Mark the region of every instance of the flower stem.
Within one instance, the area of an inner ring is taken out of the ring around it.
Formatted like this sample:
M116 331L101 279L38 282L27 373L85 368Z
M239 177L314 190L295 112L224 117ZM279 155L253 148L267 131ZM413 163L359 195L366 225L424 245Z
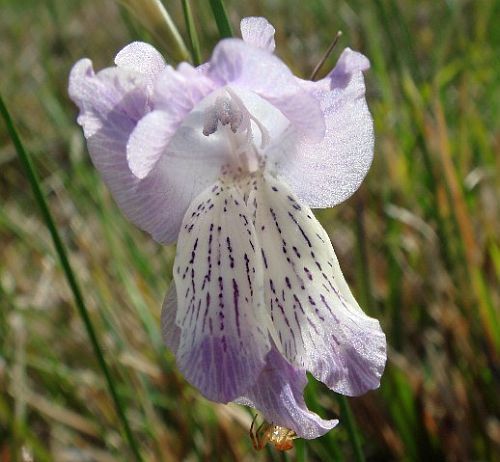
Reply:
M345 396L341 395L337 395L337 399L339 403L341 412L341 420L345 423L347 430L349 438L354 454L354 460L357 462L364 462L365 460L358 432L356 426L355 419Z
M223 0L210 0L211 9L214 15L221 38L225 38L233 36L232 28L224 5Z
M9 134L31 185L34 196L46 225L49 231L66 278L72 292L76 306L84 324L100 367L105 377L108 388L113 400L117 414L123 426L126 438L135 457L138 462L142 461L137 443L134 438L125 414L124 407L112 381L111 375L103 355L103 351L101 347L84 301L82 293L69 261L66 251L42 191L38 177L29 154L24 148L16 129L0 94L0 112L5 122Z
M201 62L200 45L193 18L192 13L190 2L189 0L182 0L182 4L183 10L186 26L190 41L192 58L195 65L198 66Z

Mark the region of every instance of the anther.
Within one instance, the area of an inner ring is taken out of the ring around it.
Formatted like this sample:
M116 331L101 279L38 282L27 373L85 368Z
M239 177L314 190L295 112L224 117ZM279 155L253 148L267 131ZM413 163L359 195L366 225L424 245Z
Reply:
M203 133L206 137L216 132L218 127L218 123L220 122L222 126L229 125L232 132L236 133L241 126L243 121L243 113L233 101L230 97L224 96L218 96L216 99L215 104L208 109L205 113L204 120Z

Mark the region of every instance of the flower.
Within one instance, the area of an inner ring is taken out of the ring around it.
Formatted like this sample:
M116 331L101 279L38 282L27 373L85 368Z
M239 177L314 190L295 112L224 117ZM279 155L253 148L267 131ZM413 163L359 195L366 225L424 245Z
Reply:
M307 371L338 393L354 396L378 387L386 359L386 341L378 321L365 315L348 288L328 236L311 211L311 207L331 207L348 198L360 185L371 163L373 151L373 124L364 96L363 72L370 66L366 57L346 48L332 72L320 82L299 80L274 53L274 28L263 18L244 18L241 24L242 39L222 39L208 62L196 68L185 62L173 69L152 46L137 41L125 47L115 58L116 66L94 73L90 60L77 61L70 75L69 94L80 109L78 121L83 128L91 158L126 216L160 243L178 242L174 268L174 283L165 300L162 313L163 336L185 378L209 399L225 403L235 401L258 409L266 420L291 429L304 438L316 438L335 426L338 420L324 420L307 409L303 397Z

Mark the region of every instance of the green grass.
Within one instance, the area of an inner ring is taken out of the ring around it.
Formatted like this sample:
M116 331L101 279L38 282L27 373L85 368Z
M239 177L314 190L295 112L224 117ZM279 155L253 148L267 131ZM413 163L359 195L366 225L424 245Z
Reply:
M368 98L376 126L375 162L363 187L346 203L318 214L330 235L346 277L365 310L381 320L389 342L389 361L379 390L349 401L367 461L498 460L500 441L498 382L500 252L498 234L499 85L500 16L496 2L383 0L372 1L285 0L264 2L224 2L235 36L241 16L265 15L277 28L277 52L298 75L308 77L338 30L344 33L322 72L327 72L345 45L364 52L373 64L367 76ZM82 56L92 57L97 69L111 64L115 52L133 39L149 40L170 57L183 56L188 49L161 32L163 26L138 20L133 11L108 0L86 2L3 0L0 20L1 93L41 180L41 187L81 288L115 388L126 409L126 416L145 461L194 460L279 461L285 458L272 449L255 453L247 436L251 417L242 407L211 404L185 382L161 342L159 315L162 300L170 281L174 247L160 247L123 218L89 160L74 107L67 97L67 77L72 64ZM103 375L45 225L5 125L0 122L0 461L22 460L22 451L32 454L35 461L134 461ZM209 2L163 2L185 42L206 60L220 33ZM298 443L285 460L352 461L355 456L344 417L338 427L320 439ZM334 394L312 380L305 394L311 408L328 418L346 413Z

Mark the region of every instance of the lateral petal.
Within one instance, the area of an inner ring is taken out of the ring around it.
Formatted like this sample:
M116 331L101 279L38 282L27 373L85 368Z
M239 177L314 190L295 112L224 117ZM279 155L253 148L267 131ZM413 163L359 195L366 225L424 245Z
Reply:
M75 64L70 74L69 94L80 110L77 121L82 126L92 160L111 192L113 197L128 219L147 232L158 242L165 243L175 241L185 212L194 197L215 181L223 161L220 153L226 151L222 142L214 137L207 142L192 119L198 119L203 115L193 111L177 123L187 122L187 126L178 128L175 135L171 137L166 154L151 162L155 168L147 164L145 170L151 170L141 179L130 170L127 159L127 145L130 137L139 123L146 129L151 111L151 86L149 80L138 72L120 67L107 68L95 74L90 60L82 59ZM161 153L162 132L152 133L152 138L157 144L152 147L160 148L152 152ZM142 161L140 155L137 160L140 167ZM139 169L140 177L146 173ZM183 72L191 72L191 68Z
M144 116L138 123L132 132L127 143L127 159L131 172L140 179L144 178L149 174L160 158L165 152L169 141L174 134L178 125L178 121L167 113L159 110L155 110Z
M248 203L254 206L255 226L258 231L265 273L264 286L264 300L270 311L270 315L276 332L273 336L278 349L291 364L300 369L308 370L318 379L337 392L347 395L354 396L378 387L386 359L386 341L378 321L365 315L355 300L344 278L327 234L307 206L300 204L287 185L266 174L250 195Z
M178 367L190 383L199 389L206 398L219 402L229 402L241 395L254 384L265 363L265 357L270 348L267 330L268 320L262 303L261 264L257 252L255 232L242 195L234 185L219 181L197 197L186 213L180 233L174 265L174 277L177 290L178 305L176 323L182 331L177 356Z
M69 95L79 108L78 122L83 128L92 161L102 176L117 203L129 220L152 235L157 241L166 243L175 240L184 214L191 198L168 177L169 174L176 178L182 165L174 164L167 169L158 169L143 180L139 180L129 169L126 156L128 139L140 119L150 111L148 81L139 74L122 68L107 68L95 74L90 60L82 59L76 63L70 74ZM190 170L191 166L187 165L185 170Z
M301 201L313 208L331 207L342 202L351 196L360 186L368 171L373 159L374 139L373 121L366 102L363 73L369 66L368 58L347 48L342 54L335 68L326 78L316 82L298 80L303 88L320 102L326 125L325 137L318 143L309 143L298 140L292 140L295 150L277 150L267 153L274 168L293 190Z

